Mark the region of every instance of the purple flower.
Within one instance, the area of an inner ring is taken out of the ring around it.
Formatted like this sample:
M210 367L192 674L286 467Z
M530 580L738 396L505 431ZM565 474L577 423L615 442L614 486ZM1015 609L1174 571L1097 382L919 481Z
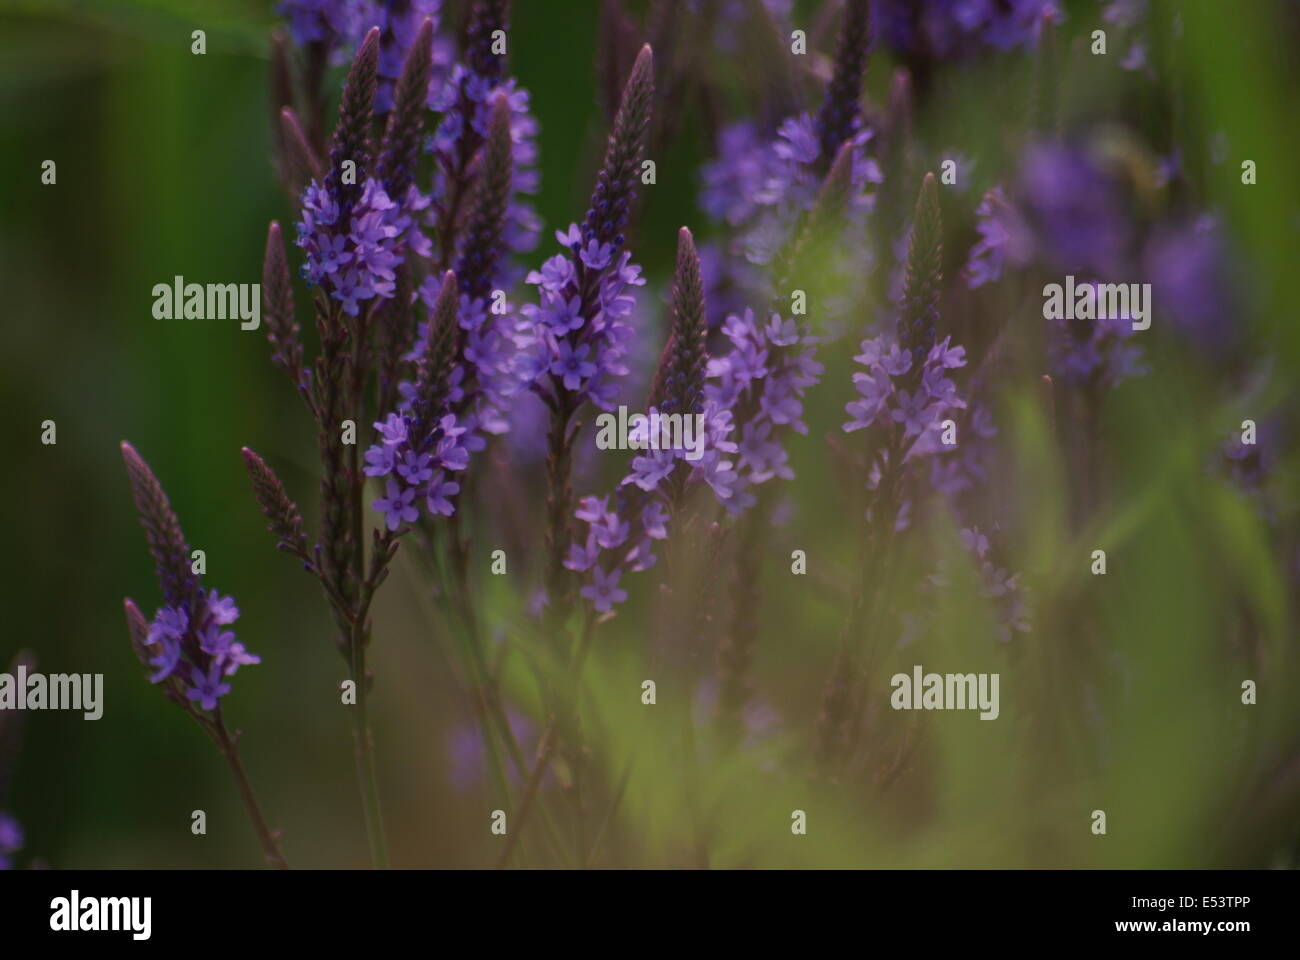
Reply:
M978 218L977 229L981 236L980 241L972 248L967 266L967 285L974 288L999 280L1008 262L1019 267L1028 261L1032 254L1032 238L1028 227L1021 219L1014 207L1007 203L1000 187L993 187L983 198L976 212Z
M412 487L417 487L426 482L431 478L434 472L432 466L433 458L432 454L420 454L408 449L404 453L396 468L397 473Z
M216 710L220 698L231 691L231 684L222 682L222 671L219 664L215 662L206 672L196 667L191 668L191 686L186 692L187 698L198 703L203 710Z
M187 609L180 607L176 608L164 607L158 610L148 635L148 642L152 644L164 639L179 641L186 633L189 623L189 614Z
M218 660L223 659L235 638L234 631L220 630L220 625L214 621L209 621L199 633L200 650Z
M574 392L578 391L583 381L593 376L597 370L596 365L585 359L591 349L589 344L582 344L576 347L567 342L559 342L557 355L551 366L551 374L562 378L565 389Z
M455 509L450 498L459 492L460 488L459 484L444 477L442 472L438 471L431 479L427 489L426 504L431 514L449 516L453 514Z
M297 244L307 254L302 274L309 283L328 286L330 296L340 302L347 313L356 317L363 302L376 298L391 298L395 293L396 268L404 262L408 250L425 256L429 251L429 242L420 230L413 215L429 206L429 199L412 186L400 204L391 200L378 180L368 177L346 223L339 223L340 211L337 199L330 194L332 184L324 185L314 181L307 186L302 197L302 218L299 222Z
M239 611L235 604L234 598L230 596L221 597L215 589L210 591L207 604L209 615L215 623L224 625L232 623L239 618Z
M987 48L1000 51L1034 46L1044 19L1060 23L1063 17L1058 0L876 0L872 3L873 33L898 54L909 58L952 59L974 56Z
M700 204L711 216L732 228L724 257L710 255L710 286L739 291L742 298L751 302L769 299L770 271L753 269L772 264L816 201L823 182L822 151L814 119L807 113L785 119L772 141L761 139L747 121L723 129L719 137L719 158L703 168ZM864 126L849 137L851 153L849 194L842 242L838 245L842 262L833 266L861 282L870 267L872 255L866 239L865 218L874 206L874 195L868 189L884 179L876 160L866 152L874 133ZM712 324L721 322L728 314L724 308L730 296L710 300Z
M282 0L275 10L288 20L293 41L299 46L306 46L313 43L320 44L331 53L353 43L361 25L360 8L356 0Z
M387 528L391 531L396 531L403 522L412 523L418 519L418 510L412 505L417 491L412 487L402 488L396 480L388 479L386 487L386 498L376 499L372 505L373 509L385 514Z
M591 600L596 610L601 613L608 612L613 604L620 603L627 599L627 591L617 587L622 571L616 569L607 575L600 567L592 567L592 583L584 586L580 590L581 595Z
M233 676L237 670L239 666L257 664L261 662L260 656L250 654L242 643L235 641L230 643L221 662L223 667L223 671L226 676Z
M368 449L364 457L366 464L363 470L365 475L371 477L381 477L386 476L392 472L396 464L396 451L392 447L385 445L376 445Z

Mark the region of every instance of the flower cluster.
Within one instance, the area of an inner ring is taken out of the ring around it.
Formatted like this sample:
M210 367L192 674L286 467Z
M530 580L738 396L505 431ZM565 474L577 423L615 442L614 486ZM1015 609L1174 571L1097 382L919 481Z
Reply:
M449 412L438 417L426 432L409 403L405 403L402 410L373 425L381 439L366 452L364 473L369 477L386 478L385 497L374 500L372 508L385 515L387 528L394 532L404 523L414 523L418 518L422 504L430 516L448 516L456 511L452 499L460 490L459 484L450 478L450 474L467 469L469 462L469 452L463 438L466 431Z
M960 530L963 546L978 562L981 578L981 596L997 602L1000 606L999 627L999 637L1004 643L1010 641L1016 632L1027 633L1030 629L1024 593L1020 585L1020 573L1009 574L1007 570L996 565L991 555L989 539L977 526Z
M901 348L893 338L884 335L862 341L860 354L853 358L868 370L854 373L853 380L859 397L844 406L851 419L843 424L843 430L849 432L874 426L898 435L897 449L903 458L933 454L944 449L940 438L943 422L952 413L966 408L947 372L965 365L965 350L962 346L950 347L948 337L934 344L919 366L915 365L911 353Z
M806 325L772 312L761 327L751 309L727 318L721 330L731 343L731 350L723 356L709 359L705 398L720 409L731 411L738 432L736 469L718 473L709 483L731 512L738 513L753 505L756 498L751 488L774 477L793 478L786 451L778 436L783 427L807 435L808 427L802 420L804 391L818 382L824 366L814 358L817 339Z
M346 313L356 317L362 302L376 298L393 298L396 287L396 268L404 261L407 250L426 258L432 251L428 240L418 227L414 214L428 206L429 200L412 185L400 204L389 198L382 185L374 178L368 178L348 217L343 217L339 202L327 186L314 181L304 190L302 219L298 224L297 245L307 253L302 273L308 283L328 286L330 296L340 301Z
M1033 238L1028 227L1015 207L1007 201L1001 187L995 186L985 194L976 210L977 221L976 226L980 239L971 249L966 271L967 284L971 289L998 281L1008 266L1021 267L1031 259L1033 250Z
M426 17L432 21L436 37L431 52L431 71L429 94L430 101L441 88L454 53L452 44L436 35L441 15L441 0L362 0L355 36L359 40L369 28L377 26L380 30L380 46L377 68L378 78L374 106L377 115L387 114L393 107L395 86L420 27Z
M434 196L447 196L447 171L455 169L455 158L460 151L462 140L472 135L474 142L480 142L488 137L492 105L498 95L504 96L509 107L513 160L513 193L507 209L502 240L506 248L515 253L528 253L536 247L542 223L533 206L521 197L536 194L540 187L540 173L537 167L539 153L536 140L540 128L530 109L530 94L511 77L497 82L476 73L470 66L455 64L445 84L430 101L430 106L444 115L425 147L439 160L434 175Z
M634 331L627 321L636 303L626 288L646 283L628 251L617 253L613 244L592 239L585 244L579 227L572 223L567 232L556 231L556 239L570 254L558 254L545 261L540 270L530 272L525 281L538 287L540 303L523 305L514 340L519 352L515 369L521 383L555 402L562 391L571 395L575 404L587 399L603 410L612 409L619 387L615 378L629 373L623 359ZM585 308L583 293L588 287L596 291Z
M806 113L785 119L773 140L763 139L752 122L742 121L724 129L719 138L719 158L703 167L700 203L707 214L735 231L724 255L702 249L702 259L721 268L711 272L711 285L726 281L755 298L766 299L771 293L768 272L754 269L774 263L793 235L801 217L813 209L824 179L824 159L814 116ZM860 275L871 255L861 227L876 198L870 187L884 181L878 162L866 152L875 132L864 126L850 135L851 163L849 198L844 214L846 243L840 248L845 258L852 258Z
M304 47L317 43L329 52L336 53L362 33L363 13L367 5L359 0L282 0L276 11L288 20L292 37L296 45Z
M972 400L971 406L955 419L960 440L955 451L946 456L930 458L930 483L933 488L951 499L987 481L989 464L993 454L991 442L998 432L988 408Z
M1053 375L1065 382L1083 385L1096 383L1106 388L1113 388L1126 379L1144 374L1146 370L1140 350L1129 341L1134 334L1132 319L1126 311L1119 311L1117 316L1094 319L1050 319L1048 346L1049 360Z
M733 428L731 411L708 399L703 403L703 433L699 442L698 457L685 449L663 447L653 450L648 432L661 413L651 406L646 421L629 430L629 446L644 451L633 458L631 472L622 480L611 508L610 497L584 496L574 516L585 525L585 536L571 544L563 566L576 572L590 571L590 582L579 590L602 613L626 599L626 592L617 586L624 571L638 572L654 566L653 541L666 539L671 518L669 479L679 467L687 472L685 482L704 482L722 503L730 504L739 478L733 460L726 456L737 454L737 444L729 438Z
M893 50L907 57L956 58L971 55L983 47L1004 51L1034 46L1044 19L1059 23L1064 18L1058 0L875 0L872 5L874 32Z
M260 663L260 657L250 654L228 626L238 619L240 613L231 596L221 597L215 589L205 594L200 590L195 602L189 606L163 606L158 609L152 622L145 642L150 655L149 664L157 669L150 679L155 685L176 676L184 686L186 696L204 710L217 710L219 699L231 691L231 685L224 679L234 675L240 666Z

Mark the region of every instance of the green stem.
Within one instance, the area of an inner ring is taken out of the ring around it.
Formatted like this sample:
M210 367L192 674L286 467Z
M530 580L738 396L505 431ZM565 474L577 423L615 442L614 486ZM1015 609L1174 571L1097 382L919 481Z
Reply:
M228 764L235 778L243 803L253 825L268 862L276 869L288 869L288 864L278 844L275 834L269 829L238 755L238 737L231 737L224 724L224 720L218 715L214 729L209 731Z

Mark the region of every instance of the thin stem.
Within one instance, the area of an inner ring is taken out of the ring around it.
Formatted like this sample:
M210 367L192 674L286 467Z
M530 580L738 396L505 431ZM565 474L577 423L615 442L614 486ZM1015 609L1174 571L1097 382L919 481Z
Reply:
M562 724L558 714L552 717L539 748L539 755L529 781L517 820L515 831L509 835L506 846L496 864L496 869L502 869L507 863L525 823L537 789L554 755L558 730ZM571 706L576 710L576 692L580 675L594 632L594 616L589 612L585 619L583 631L578 648L570 663L565 689L570 692L559 706L562 711Z
M276 837L267 825L238 755L238 735L232 738L224 725L224 721L219 714L213 730L209 731L221 752L226 759L234 776L246 810L253 824L268 862L277 869L288 869L288 864L278 845Z
M552 719L546 730L540 745L538 759L527 785L516 820L514 831L508 834L506 844L493 869L502 869L507 864L525 825L542 779L549 765L555 747L556 720Z

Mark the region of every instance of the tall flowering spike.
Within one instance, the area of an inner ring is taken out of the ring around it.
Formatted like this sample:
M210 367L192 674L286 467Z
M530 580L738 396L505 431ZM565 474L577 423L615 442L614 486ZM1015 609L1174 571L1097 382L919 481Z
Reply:
M263 314L266 321L268 338L273 348L275 361L287 370L297 384L301 377L303 350L296 318L292 285L281 228L277 221L272 221L268 229L262 280Z
M870 13L868 0L846 0L834 61L833 75L816 118L816 130L821 150L822 163L828 166L840 145L851 137L858 125L860 113L859 101L870 41Z
M424 352L419 361L420 367L415 390L414 413L421 423L430 424L438 414L446 391L447 380L455 354L457 339L460 291L455 273L449 270L444 273L443 280L432 311L429 334Z
M177 518L161 485L149 467L129 443L123 440L121 449L138 514L156 570L166 605L173 607L188 607L197 586L197 579L191 571L189 549Z
M926 173L916 205L908 249L903 295L898 323L898 339L901 347L919 361L936 342L942 274L942 227L937 185L933 173Z
M286 106L281 109L279 115L280 138L284 148L284 174L296 191L304 183L320 179L324 172L321 168L321 161L315 154L296 114L291 108Z
M433 20L427 17L421 25L407 56L394 92L394 105L389 115L376 172L390 198L401 198L414 180L416 166L420 151L422 129L432 66Z
M308 545L301 516L297 506L289 497L281 481L271 468L253 451L244 446L241 451L258 504L269 522L268 529L279 538L280 547L300 556L308 555Z
M485 298L489 293L502 249L502 236L513 189L513 145L511 131L511 110L507 96L499 93L493 101L489 128L482 155L482 167L472 211L466 225L462 252L457 264L456 273L462 289L471 298Z
M476 0L472 8L466 34L464 59L468 67L493 85L499 82L504 71L505 56L492 53L493 35L497 30L509 31L510 0Z
M819 191L816 202L801 226L796 230L783 252L777 259L774 273L778 295L783 295L792 277L816 266L836 240L854 188L853 178L854 152L852 143L844 143L840 147Z
M666 413L696 413L701 409L708 358L706 344L707 329L704 294L699 257L690 230L683 226L679 232L674 282L672 297L674 319L671 333L660 360L651 394L651 405Z
M651 115L654 92L654 66L652 50L648 44L643 46L631 69L609 139L604 161L599 173L583 227L583 243L612 244L618 248L623 240L621 232L629 217L630 204L635 195L635 183L639 175L646 134Z
M330 170L327 182L328 193L339 202L342 223L347 223L351 208L360 194L369 164L368 139L376 86L380 30L373 26L357 50L343 89L338 118L330 148ZM343 163L350 160L356 164L356 178L352 184L343 184Z

